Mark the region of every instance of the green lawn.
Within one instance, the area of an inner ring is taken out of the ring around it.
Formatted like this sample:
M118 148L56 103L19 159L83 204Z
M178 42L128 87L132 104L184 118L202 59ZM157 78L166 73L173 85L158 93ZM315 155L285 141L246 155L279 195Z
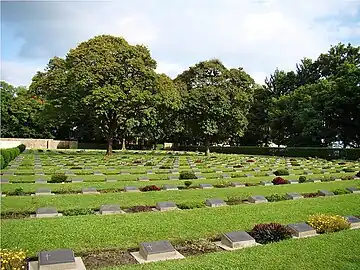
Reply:
M140 242L167 239L173 241L214 237L220 233L235 230L248 230L258 223L270 222L289 223L305 221L310 214L321 213L329 213L345 215L360 215L359 205L360 201L360 196L356 194L333 196L291 201L286 201L255 205L241 205L218 208L206 208L168 212L140 213L136 214L105 216L80 216L42 219L23 219L1 220L1 242L2 248L13 248L17 247L26 249L33 255L42 250L49 250L64 247L79 251L108 248L126 248L137 247Z
M167 269L188 270L238 270L255 270L259 269L266 270L282 270L286 269L307 270L335 270L342 269L351 270L360 269L360 250L359 246L360 240L360 230L348 230L344 231L305 239L293 239L231 252L221 252L189 257L181 260L161 262L141 265L131 265L120 267L113 267L103 268L103 270L113 270L117 269L126 270L163 270Z

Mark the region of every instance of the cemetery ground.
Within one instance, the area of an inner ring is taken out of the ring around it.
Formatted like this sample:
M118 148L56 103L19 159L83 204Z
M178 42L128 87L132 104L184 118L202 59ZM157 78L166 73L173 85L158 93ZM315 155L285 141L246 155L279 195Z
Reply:
M360 193L360 179L356 176L360 169L360 162L352 161L256 156L214 154L208 157L191 152L139 151L117 152L106 160L102 151L89 151L61 150L55 151L27 150L14 160L1 172L1 247L9 250L18 249L26 250L28 259L36 261L38 252L66 248L82 258L87 269L255 269L360 269L360 230L347 230L301 239L288 239L283 241L255 246L234 251L225 251L215 244L224 233L236 231L251 231L256 224L277 222L284 225L308 221L309 216L320 213L344 216L360 216ZM138 251L140 243L167 240L186 258L182 259L139 265L130 253ZM111 205L116 214L101 215L105 205ZM209 202L218 203L225 206L211 207L205 202L210 199L217 199ZM54 217L40 218L39 208ZM266 203L253 203L260 195ZM291 199L295 192L301 199Z

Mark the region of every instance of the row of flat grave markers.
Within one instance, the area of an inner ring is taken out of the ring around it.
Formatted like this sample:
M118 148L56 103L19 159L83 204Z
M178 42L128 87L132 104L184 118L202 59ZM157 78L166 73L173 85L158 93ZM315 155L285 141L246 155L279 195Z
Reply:
M59 250L41 251L38 255L38 261L29 262L28 270L66 270L64 269L84 270L85 266L81 258L75 256L73 251L69 249L57 249ZM166 240L159 240L161 241L147 242L143 242L139 244L139 251L130 253L135 259L140 264L152 262L186 258L174 248L170 241ZM231 232L223 233L220 241L214 243L225 250L231 251L259 245L254 238L244 231L235 231ZM306 223L300 223L288 224L287 227L294 238L304 238L317 236L316 230ZM360 219L353 216L346 216L345 218L351 223L351 229L360 229Z

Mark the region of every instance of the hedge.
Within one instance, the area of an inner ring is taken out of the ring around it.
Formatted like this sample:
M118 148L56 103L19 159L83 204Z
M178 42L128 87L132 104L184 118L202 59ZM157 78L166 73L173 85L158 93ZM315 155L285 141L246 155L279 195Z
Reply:
M22 144L20 145L12 148L0 149L0 156L1 154L0 163L0 168L2 169L6 167L10 162L11 161L16 158L19 154L25 150L26 146Z
M360 158L360 148L345 149L339 148L310 147L289 147L285 148L267 147L245 146L238 146L234 147L210 147L210 152L233 154L260 155L284 156L287 157L315 157L329 159L342 159L355 160ZM206 147L202 146L177 146L172 148L173 150L184 151L197 151L204 152Z

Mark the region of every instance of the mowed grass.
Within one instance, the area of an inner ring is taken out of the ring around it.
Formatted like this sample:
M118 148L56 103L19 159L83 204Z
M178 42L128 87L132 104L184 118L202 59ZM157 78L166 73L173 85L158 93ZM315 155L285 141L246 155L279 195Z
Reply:
M303 239L293 239L231 252L220 252L197 256L188 257L184 259L140 265L130 265L119 267L113 267L101 268L104 270L139 270L143 269L150 270L163 270L167 269L188 270L223 270L227 269L236 270L255 270L253 269L274 270L292 269L301 270L335 270L342 269L351 270L360 269L360 250L359 246L360 240L360 230L348 230L335 233L322 235L316 237Z
M331 190L348 187L352 187L360 185L360 180L346 180L348 181L313 183L307 183L294 185L262 186L238 188L217 188L204 190L196 189L173 191L162 191L150 192L128 193L124 192L114 193L92 194L76 194L45 196L12 196L0 198L2 203L1 208L1 213L12 212L35 212L37 208L48 206L56 207L60 211L68 209L81 208L92 208L97 209L103 204L120 204L120 206L125 208L138 205L147 205L154 206L157 202L168 201L172 201L176 203L197 202L203 202L207 199L214 198L221 198L225 200L230 197L239 197L245 199L251 195L260 195L267 196L275 193L282 194L289 192L316 192L319 190Z
M216 237L219 233L237 230L248 230L258 223L277 222L285 224L305 221L310 214L321 213L328 213L344 215L360 215L360 196L355 194L326 197L252 205L247 204L220 208L206 208L168 212L159 212L104 216L80 216L40 219L25 219L1 220L1 242L2 248L22 248L28 250L31 256L42 250L48 250L60 248L70 248L77 252L96 249L115 248L123 249L137 247L140 242L166 239L173 241ZM341 252L351 252L346 249Z

